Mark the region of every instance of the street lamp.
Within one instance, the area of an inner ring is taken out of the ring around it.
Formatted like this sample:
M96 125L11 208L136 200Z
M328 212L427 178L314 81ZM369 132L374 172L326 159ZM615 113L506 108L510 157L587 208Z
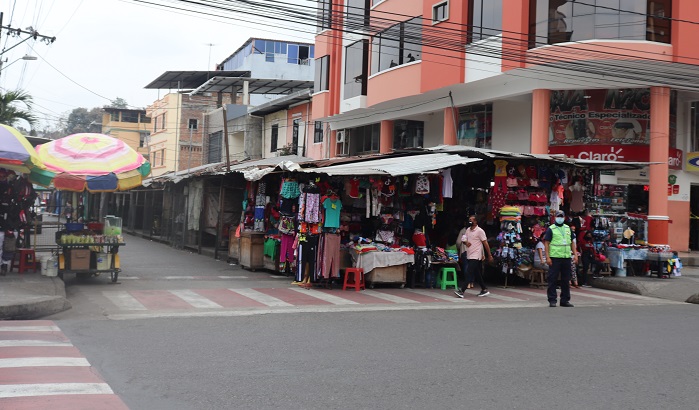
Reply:
M6 58L4 61L0 58L0 72L16 62L22 60L28 61L32 61L37 60L36 56L29 55L27 54L22 57L16 60L15 60L6 66L4 66L4 64L7 60Z

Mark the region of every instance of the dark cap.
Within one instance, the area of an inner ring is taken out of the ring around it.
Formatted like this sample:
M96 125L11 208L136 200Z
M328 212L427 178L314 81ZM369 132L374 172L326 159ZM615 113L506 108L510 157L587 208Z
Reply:
M565 217L565 213L564 212L559 210L559 211L556 212L555 216L558 217Z

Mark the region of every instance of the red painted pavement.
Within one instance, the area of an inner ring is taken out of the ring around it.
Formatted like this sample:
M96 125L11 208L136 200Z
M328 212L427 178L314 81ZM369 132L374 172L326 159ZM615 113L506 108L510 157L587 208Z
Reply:
M332 303L313 297L313 292L311 289L306 293L302 293L286 288L269 288L267 289L254 289L257 291L277 298L283 301L297 306L320 305L332 305Z
M153 310L182 309L191 309L193 306L166 290L135 290L129 292L131 295L147 308Z
M28 346L24 347L0 348L0 359L7 358L43 357L84 357L77 348L71 346L59 347ZM4 338L0 333L0 339L4 340Z
M0 374L0 384L4 385L15 384L34 384L57 383L104 383L103 379L93 372L92 367L82 366L57 366L53 367L35 367L5 368Z
M108 410L128 410L128 408L117 395L56 395L54 396L22 397L0 399L0 409L25 410Z

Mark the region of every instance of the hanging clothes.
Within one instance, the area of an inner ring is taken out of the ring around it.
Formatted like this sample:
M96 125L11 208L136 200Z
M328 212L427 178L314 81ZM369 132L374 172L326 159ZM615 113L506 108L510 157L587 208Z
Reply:
M326 233L323 237L322 265L321 274L323 278L339 277L340 261L341 256L340 251L340 235L336 234Z
M306 274L306 272L311 279L315 276L317 261L317 253L319 242L319 236L306 236L304 241L299 240L299 245L297 250L298 254L298 260L296 272L296 280L299 282L303 281Z
M338 197L331 197L326 199L323 203L323 207L325 210L325 218L324 227L329 228L340 228L340 212L342 208L342 204Z
M443 175L442 196L445 198L452 198L453 194L453 182L451 174L451 169L446 169L441 171L442 177Z

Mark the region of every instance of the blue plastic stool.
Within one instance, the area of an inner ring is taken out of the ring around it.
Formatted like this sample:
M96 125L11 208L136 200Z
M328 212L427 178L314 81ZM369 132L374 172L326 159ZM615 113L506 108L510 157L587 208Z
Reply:
M437 286L441 288L441 290L446 290L448 286L454 286L454 289L458 289L457 273L455 268L451 267L442 267L439 272L437 280ZM449 280L449 273L453 274Z

